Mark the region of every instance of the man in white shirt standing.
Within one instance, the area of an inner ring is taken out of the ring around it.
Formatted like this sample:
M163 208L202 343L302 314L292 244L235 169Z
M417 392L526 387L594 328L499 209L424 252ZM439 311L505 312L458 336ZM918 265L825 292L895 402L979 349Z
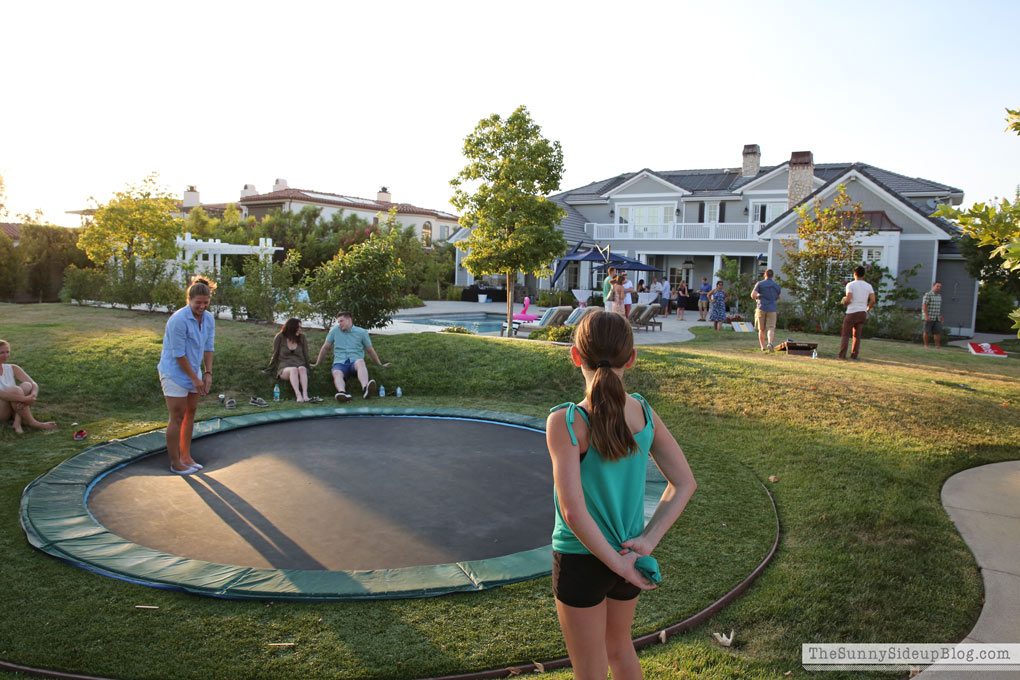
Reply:
M850 357L854 360L858 359L862 331L867 319L867 313L876 304L876 296L872 285L863 279L866 269L862 266L858 266L854 271L854 280L846 284L845 295L841 301L847 307L842 329L841 345L838 357L846 360L846 352L852 334L853 340Z
M662 311L664 316L668 317L669 315L671 292L670 284L668 278L664 277L661 285L660 298L659 298L661 307L660 311Z

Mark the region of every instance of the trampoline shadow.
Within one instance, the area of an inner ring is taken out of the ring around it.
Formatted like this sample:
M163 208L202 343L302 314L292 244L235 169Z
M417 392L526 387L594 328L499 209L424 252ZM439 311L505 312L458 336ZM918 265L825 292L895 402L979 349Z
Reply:
M323 570L327 568L277 527L263 514L225 484L208 475L192 475L186 478L190 487L203 502L232 530L275 568Z

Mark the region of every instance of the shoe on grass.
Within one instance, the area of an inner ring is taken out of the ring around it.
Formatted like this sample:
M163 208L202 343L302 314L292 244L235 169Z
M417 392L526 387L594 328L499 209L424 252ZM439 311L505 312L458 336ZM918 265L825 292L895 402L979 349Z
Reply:
M772 344L771 343L767 345L766 351L769 352L774 352L774 348Z
M376 381L371 378L365 386L363 394L363 399L369 399L372 395L372 390L376 385Z
M265 407L269 405L265 400L260 397L251 397L249 404L254 406Z
M348 402L352 399L351 395L345 392L338 392L334 395L337 402L344 403Z

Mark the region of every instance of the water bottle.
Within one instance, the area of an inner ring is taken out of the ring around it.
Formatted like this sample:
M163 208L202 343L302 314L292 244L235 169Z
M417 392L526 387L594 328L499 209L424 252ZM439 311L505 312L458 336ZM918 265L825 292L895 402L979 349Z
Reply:
M379 388L379 397L385 397L386 395L384 386L380 385Z
M280 389L278 384L274 386L273 395L273 401L275 402L279 402L280 400Z
M816 349L812 349L812 359L817 359L818 357L817 351Z
M402 390L400 386L398 386L396 390L396 396L398 397L402 397L403 395Z

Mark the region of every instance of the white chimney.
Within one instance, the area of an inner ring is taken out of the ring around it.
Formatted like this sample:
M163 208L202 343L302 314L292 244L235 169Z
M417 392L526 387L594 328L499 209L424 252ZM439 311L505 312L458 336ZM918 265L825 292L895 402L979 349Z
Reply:
M277 178L274 183L273 190L275 192L284 190L288 188L288 184L286 179Z
M200 205L199 193L194 185L189 185L183 193L182 198L182 207L187 208L191 208Z
M241 191L240 198L243 199L249 196L253 196L258 194L255 185L251 184L245 184Z
M789 164L788 187L788 208L792 208L803 201L813 191L813 153L808 151L792 152Z
M743 160L741 176L745 177L756 176L760 169L760 162L761 154L759 145L755 144L749 144L744 146L743 153Z
M377 201L392 202L391 194L386 186L382 186L377 194Z

